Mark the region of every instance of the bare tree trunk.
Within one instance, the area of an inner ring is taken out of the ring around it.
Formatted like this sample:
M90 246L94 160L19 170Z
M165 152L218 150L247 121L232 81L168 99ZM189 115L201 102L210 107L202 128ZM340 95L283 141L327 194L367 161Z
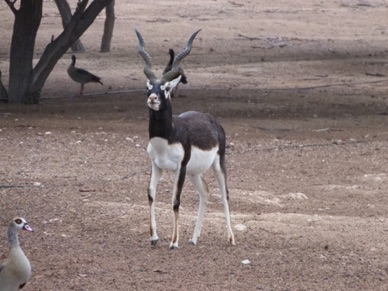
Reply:
M109 52L110 50L110 46L113 34L114 25L115 19L115 14L114 10L115 0L112 0L112 2L106 6L106 16L104 28L104 31L101 44L101 52Z
M63 28L65 28L68 23L70 22L72 15L70 6L66 0L55 0L55 2L61 15ZM80 39L78 39L72 44L71 48L73 52L85 52L85 49Z
M4 102L8 102L8 97L7 92L4 86L3 85L1 77L2 77L2 73L0 70L0 101Z
M27 96L26 92L29 92L29 82L31 75L33 64L32 62L33 58L36 35L39 27L42 14L42 10L43 0L21 0L19 9L15 13L15 18L10 53L9 85L8 89L9 96L13 97L8 101L11 103L32 103L31 96Z

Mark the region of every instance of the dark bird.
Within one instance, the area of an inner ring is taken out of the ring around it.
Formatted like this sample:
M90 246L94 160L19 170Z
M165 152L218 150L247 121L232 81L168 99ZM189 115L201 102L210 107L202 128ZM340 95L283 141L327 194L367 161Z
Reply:
M18 234L20 230L32 231L31 227L27 223L24 218L16 217L11 222L9 225L8 230L9 256L5 264L0 264L0 291L15 291L23 288L29 279L31 275L31 267L30 263L28 259L25 255L19 244Z
M100 83L102 86L101 78L89 72L84 69L75 67L76 59L75 55L72 55L72 62L69 66L67 70L67 72L71 79L76 82L81 84L80 93L81 96L83 96L84 86L84 84L92 82Z
M170 48L169 51L170 59L166 67L163 72L163 74L164 74L172 70L172 67L175 56L175 54L174 50ZM187 78L182 68L179 67L178 70L179 74L180 72L181 78L180 83L187 84ZM178 90L178 86L177 88L176 86L171 95L171 97L174 97Z

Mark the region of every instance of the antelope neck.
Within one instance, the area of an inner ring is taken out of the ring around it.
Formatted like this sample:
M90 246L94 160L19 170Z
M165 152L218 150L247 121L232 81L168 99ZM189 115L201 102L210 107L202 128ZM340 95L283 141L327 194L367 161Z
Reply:
M149 138L158 137L169 140L171 136L173 131L172 114L172 110L171 105L168 100L166 100L167 104L166 103L166 108L162 108L158 111L155 111L149 108Z

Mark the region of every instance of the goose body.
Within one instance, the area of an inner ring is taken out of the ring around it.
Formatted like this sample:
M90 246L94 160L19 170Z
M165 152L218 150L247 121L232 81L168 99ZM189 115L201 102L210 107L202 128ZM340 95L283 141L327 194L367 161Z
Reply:
M76 61L76 59L75 55L72 55L72 61L68 68L67 67L67 72L71 79L76 82L81 84L80 93L81 97L83 95L84 85L84 84L92 82L99 83L102 85L101 78L91 73L86 70L81 68L77 68L75 65Z
M0 265L0 291L14 291L22 289L25 286L31 275L31 267L30 263L28 259L25 255L19 244L18 235L20 230L33 231L24 219L19 217L15 217L10 223L8 229L8 241L10 249L8 258L4 265Z

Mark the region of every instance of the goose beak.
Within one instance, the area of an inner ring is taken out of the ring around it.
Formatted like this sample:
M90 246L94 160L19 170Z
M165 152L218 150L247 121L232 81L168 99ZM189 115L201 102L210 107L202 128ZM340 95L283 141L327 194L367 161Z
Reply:
M33 230L28 224L24 224L23 229L24 230L29 231L33 231Z

